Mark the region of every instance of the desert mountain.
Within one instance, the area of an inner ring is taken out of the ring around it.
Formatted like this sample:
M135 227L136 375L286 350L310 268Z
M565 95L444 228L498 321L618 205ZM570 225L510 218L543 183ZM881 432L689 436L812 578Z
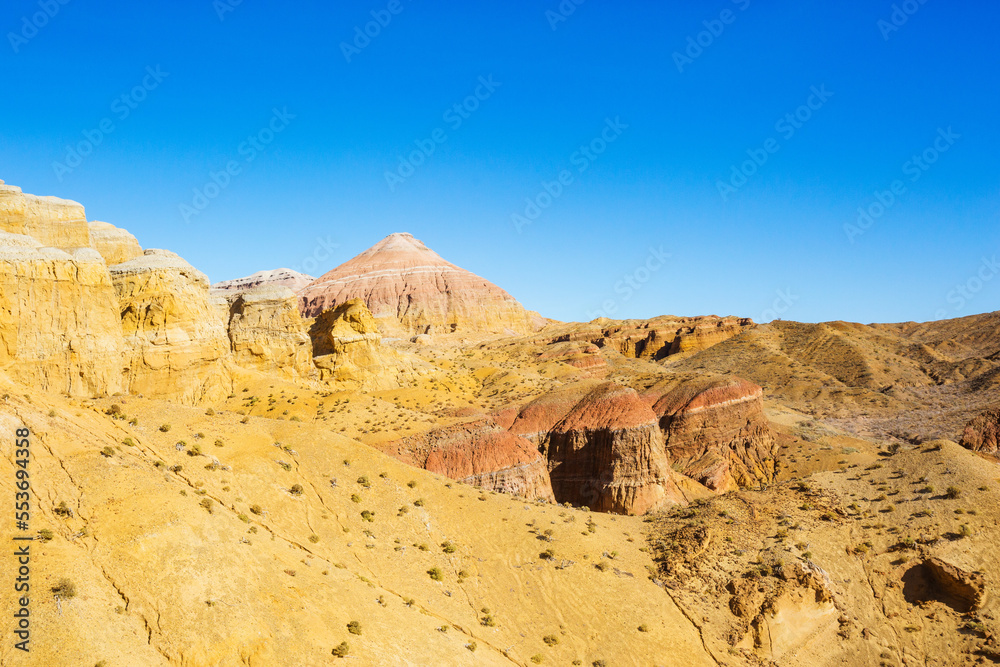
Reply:
M295 294L314 281L314 277L285 268L258 272L249 276L213 284L211 286L212 292L243 292L259 287L287 287Z
M29 430L30 458L0 457L0 493L13 498L22 469L30 473L30 526L0 521L0 538L31 537L30 654L0 642L0 665L68 665L226 667L245 665L522 665L545 664L761 667L964 665L1000 663L1000 565L994 555L1000 538L1000 313L925 324L773 323L710 316L535 325L533 317L497 287L447 263L410 236L391 236L344 270L328 302L321 288L306 319L291 288L264 283L211 292L206 276L172 251L141 248L131 233L87 219L82 205L0 184L0 431ZM0 608L18 610L23 593L2 587ZM398 335L453 329L459 336Z
M408 335L432 333L526 333L537 329L542 319L527 311L507 292L486 280L445 260L410 234L396 232L374 246L317 279L299 293L301 308L305 317L315 317L323 311L353 299L363 299L386 335Z

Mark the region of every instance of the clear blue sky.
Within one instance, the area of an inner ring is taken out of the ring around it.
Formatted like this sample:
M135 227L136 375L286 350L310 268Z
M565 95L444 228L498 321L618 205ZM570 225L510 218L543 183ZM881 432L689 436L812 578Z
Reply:
M3 11L0 57L7 95L0 109L0 177L33 193L67 197L85 203L89 217L127 227L145 247L172 248L216 281L281 266L311 268L317 276L395 231L409 231L447 258L501 285L529 307L561 320L584 320L609 306L615 316L735 314L761 319L899 321L963 315L1000 309L1000 268L982 259L1000 255L1000 47L1000 8L993 2L909 1L905 24L889 2L583 2L558 22L559 2L432 3L426 0L317 2L245 0L219 16L226 0L146 3L69 1L45 17L38 1L11 0ZM232 160L240 170L203 210L185 220L180 208ZM512 219L565 170L568 184L531 224L517 228ZM851 241L844 225L857 224L859 206L879 212L875 192L891 190L895 180L900 194ZM386 175L428 138L436 147L403 182L387 183ZM68 149L103 124L114 129L69 171ZM719 188L750 155L768 159L755 173L723 197ZM272 123L274 109L296 116L274 121L279 131L254 148L246 141ZM344 54L374 12L388 24ZM464 118L448 110L478 91L480 95ZM593 160L578 150L614 138ZM809 120L777 124L796 111ZM910 162L926 150L934 164ZM338 245L327 254L317 239Z

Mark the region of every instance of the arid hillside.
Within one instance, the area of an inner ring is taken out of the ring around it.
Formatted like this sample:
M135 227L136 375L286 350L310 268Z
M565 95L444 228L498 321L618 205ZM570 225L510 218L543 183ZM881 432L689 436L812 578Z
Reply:
M29 493L30 518L0 521L0 540L30 543L30 653L0 642L0 665L141 666L404 665L935 666L999 663L996 545L1000 542L1000 314L923 324L769 323L715 316L562 323L536 318L502 290L447 262L408 235L395 235L332 277L304 313L300 277L273 270L211 290L206 276L170 250L142 249L133 235L107 223L90 222L77 202L30 195L0 182L0 493ZM349 293L353 265L374 288L364 297ZM410 283L399 275L426 269L449 278ZM20 609L22 592L2 586L3 609ZM27 429L30 455L13 436Z
M763 386L770 397L814 415L829 419L853 432L879 438L918 442L941 437L958 440L966 423L980 413L1000 402L1000 315L995 313L924 324L866 325L838 322L818 324L775 322L754 328L668 368L672 369L737 373Z

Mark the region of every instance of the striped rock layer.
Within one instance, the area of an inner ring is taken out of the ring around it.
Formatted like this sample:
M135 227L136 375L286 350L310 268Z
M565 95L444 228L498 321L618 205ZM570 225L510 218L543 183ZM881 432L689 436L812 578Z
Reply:
M536 329L537 315L528 312L507 292L490 282L445 260L410 234L398 233L387 237L374 246L317 279L299 293L300 307L304 316L310 318L353 299L362 299L386 335L409 335L431 333L527 333Z

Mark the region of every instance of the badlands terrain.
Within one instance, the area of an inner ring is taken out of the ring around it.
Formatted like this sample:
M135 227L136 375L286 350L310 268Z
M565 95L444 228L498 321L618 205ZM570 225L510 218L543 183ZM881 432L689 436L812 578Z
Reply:
M507 291L445 260L410 234L393 234L318 279L277 268L215 285L173 251L145 248L120 226L89 220L78 202L30 195L0 181L0 491L11 500L16 490L15 431L30 429L31 530L16 530L11 502L0 533L8 552L15 536L31 536L30 652L15 648L15 559L3 560L1 665L184 665L661 665L665 666L964 665L1000 663L997 546L1000 534L1000 314L921 324L768 323L715 315L563 324L526 310Z

